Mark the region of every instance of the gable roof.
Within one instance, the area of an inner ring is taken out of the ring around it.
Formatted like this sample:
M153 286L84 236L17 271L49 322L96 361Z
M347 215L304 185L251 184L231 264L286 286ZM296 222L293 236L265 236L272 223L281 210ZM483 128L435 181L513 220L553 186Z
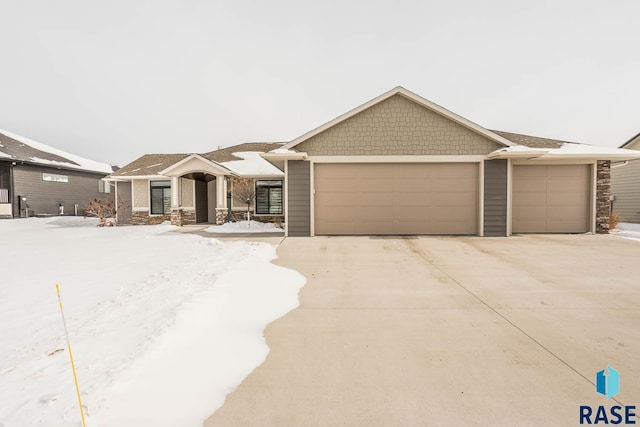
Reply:
M127 176L140 176L159 175L159 172L180 161L187 157L189 154L146 154L119 169L111 175L112 177Z
M391 90L361 105L306 133L286 144L281 148L286 149L290 149L320 133L342 122L395 95L400 95L416 103L457 123L468 129L477 133L503 146L508 147L514 145L511 141L464 118L410 91L400 86Z
M250 152L263 153L275 149L281 148L284 143L253 143L245 143L208 152L203 154L191 153L161 154L146 154L121 168L109 176L114 178L121 177L132 177L155 176L162 175L162 172L185 161L189 158L196 156L220 165L230 171L243 175L262 175L265 171L265 167L253 158L259 156L254 156L249 160L246 155L240 156L233 154ZM258 159L268 166L270 166L266 160Z
M629 140L620 146L620 148L625 148L637 142L640 142L640 133L637 134Z
M108 164L87 159L46 145L7 131L0 129L0 159L39 165L48 166L63 169L67 169L78 170L108 174L113 171L112 166Z

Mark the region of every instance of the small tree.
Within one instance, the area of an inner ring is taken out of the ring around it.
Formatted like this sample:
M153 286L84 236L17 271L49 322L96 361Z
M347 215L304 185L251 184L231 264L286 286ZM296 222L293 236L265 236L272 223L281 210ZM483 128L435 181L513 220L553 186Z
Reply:
M92 215L99 218L98 226L102 227L105 226L113 226L115 222L110 219L114 218L117 212L116 207L115 200L111 199L96 199L98 198L90 200L85 206L84 211L85 216ZM120 207L124 207L125 203L120 197L117 202Z
M256 195L254 180L247 178L237 178L232 181L232 193L234 200L241 201L247 205L247 221L251 220L250 219L250 208L251 204L255 201Z

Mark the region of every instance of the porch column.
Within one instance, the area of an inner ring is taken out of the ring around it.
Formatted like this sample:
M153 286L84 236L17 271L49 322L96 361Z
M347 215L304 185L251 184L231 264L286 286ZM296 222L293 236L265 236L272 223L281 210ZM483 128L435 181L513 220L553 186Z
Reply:
M178 177L171 177L171 206L172 210L177 209L181 206L180 200L180 178Z
M216 224L219 225L223 224L226 220L227 214L227 190L226 179L224 175L216 175Z

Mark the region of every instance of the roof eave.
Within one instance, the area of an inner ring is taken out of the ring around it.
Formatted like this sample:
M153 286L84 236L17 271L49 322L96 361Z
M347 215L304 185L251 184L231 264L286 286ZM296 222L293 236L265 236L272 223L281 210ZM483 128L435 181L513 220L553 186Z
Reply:
M549 152L546 150L530 150L532 151L516 152L496 151L488 154L486 158L493 159L519 159L538 158L547 154Z

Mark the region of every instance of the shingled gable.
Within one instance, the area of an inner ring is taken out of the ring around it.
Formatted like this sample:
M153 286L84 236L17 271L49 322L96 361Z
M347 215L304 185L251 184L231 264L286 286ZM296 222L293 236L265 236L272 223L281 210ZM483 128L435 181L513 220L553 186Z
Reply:
M399 86L383 94L312 130L286 144L281 148L284 150L291 150L303 143L337 125L344 122L373 107L386 101L395 96L400 96L413 102L440 116L450 120L455 123L495 143L500 147L508 147L514 145L511 141L464 118L400 86ZM296 151L305 151L300 149L296 149Z
M635 149L640 149L640 132L633 137L629 140L620 146L620 148Z

